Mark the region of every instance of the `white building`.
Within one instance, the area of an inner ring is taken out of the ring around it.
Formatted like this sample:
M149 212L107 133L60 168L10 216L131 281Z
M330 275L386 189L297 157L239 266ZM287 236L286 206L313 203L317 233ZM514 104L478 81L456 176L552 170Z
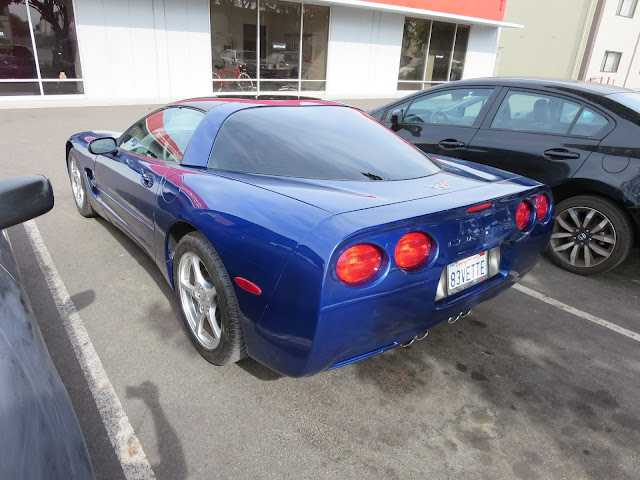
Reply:
M502 0L478 0L471 2L460 0L316 0L312 3L272 0L58 0L35 3L28 0L10 0L8 6L0 9L0 102L31 99L72 98L92 100L155 101L229 91L295 93L333 98L347 97L396 96L449 80L493 75L500 27L515 25L502 22L506 2Z

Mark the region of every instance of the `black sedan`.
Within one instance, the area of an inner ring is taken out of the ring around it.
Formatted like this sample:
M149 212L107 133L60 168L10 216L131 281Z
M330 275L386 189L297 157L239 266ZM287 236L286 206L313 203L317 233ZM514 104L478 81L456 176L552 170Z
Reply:
M94 475L86 444L70 399L50 357L22 286L20 274L5 230L0 231L0 479L93 479ZM54 201L51 185L45 177L33 175L0 180L0 229L6 228L33 218L50 210Z
M395 101L367 113L428 154L443 155L485 164L524 175L551 186L557 204L554 231L547 252L552 260L567 270L582 274L601 273L616 267L626 258L640 236L640 95L625 88L578 81L516 78L488 78L466 80L439 85Z

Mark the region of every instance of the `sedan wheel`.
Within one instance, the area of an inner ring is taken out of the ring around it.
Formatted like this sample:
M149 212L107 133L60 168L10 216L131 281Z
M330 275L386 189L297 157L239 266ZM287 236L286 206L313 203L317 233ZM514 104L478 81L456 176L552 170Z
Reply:
M236 362L246 356L246 351L240 318L240 312L232 283L218 254L206 237L201 232L193 232L184 236L179 242L175 251L173 279L185 326L191 340L198 351L207 361L217 365L223 365Z
M592 196L579 196L560 202L556 208L556 218L550 243L547 251L551 259L560 266L575 273L584 274L592 274L605 272L619 265L628 255L632 242L632 228L624 212L611 202L603 198Z

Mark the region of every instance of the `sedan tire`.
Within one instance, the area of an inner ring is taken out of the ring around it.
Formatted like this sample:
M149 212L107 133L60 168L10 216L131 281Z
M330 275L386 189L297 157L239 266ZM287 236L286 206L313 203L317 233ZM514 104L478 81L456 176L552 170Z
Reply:
M630 252L633 241L633 231L631 223L624 212L614 202L601 197L589 195L581 195L559 202L556 206L556 216L552 236L546 251L550 259L559 266L574 273L586 275L602 273L614 268L624 261Z
M231 281L222 262L215 249L201 232L193 232L184 236L178 244L174 260L173 276L175 289L181 308L184 324L192 342L202 357L211 363L217 365L225 365L239 361L247 355L243 335L238 304Z

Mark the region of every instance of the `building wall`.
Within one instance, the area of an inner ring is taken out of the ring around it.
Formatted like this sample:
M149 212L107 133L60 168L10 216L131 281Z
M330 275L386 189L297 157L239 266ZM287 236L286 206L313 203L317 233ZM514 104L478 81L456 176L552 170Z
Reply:
M495 27L490 27L475 25L471 25L463 75L462 79L484 77L489 77L493 75L494 67L498 45L498 41L500 34L500 29Z
M84 80L85 92L88 98L99 99L139 98L146 99L190 96L211 93L211 44L208 0L137 0L133 3L126 0L80 0L75 2L78 40Z
M524 25L524 29L503 29L500 38L495 73L499 76L526 76L568 78L577 79L596 5L598 0L508 0L504 21Z
M595 40L591 57L585 75L586 80L598 81L612 83L629 88L640 88L640 61L638 57L638 44L640 37L640 6L637 7L633 19L616 15L619 0L606 0ZM606 51L622 52L617 72L602 72L603 59Z
M396 91L404 22L404 15L385 13L379 11L332 6L329 34L327 78L327 93L334 95L364 95L378 93L390 93Z

